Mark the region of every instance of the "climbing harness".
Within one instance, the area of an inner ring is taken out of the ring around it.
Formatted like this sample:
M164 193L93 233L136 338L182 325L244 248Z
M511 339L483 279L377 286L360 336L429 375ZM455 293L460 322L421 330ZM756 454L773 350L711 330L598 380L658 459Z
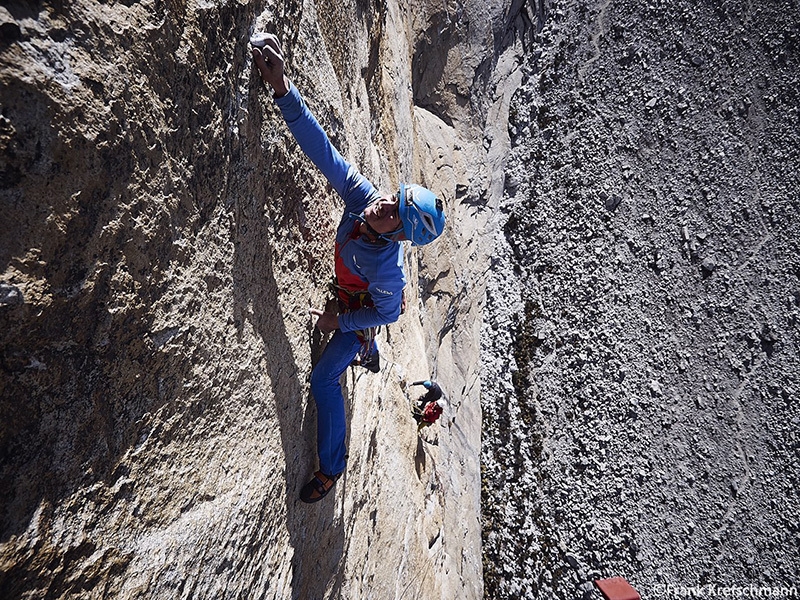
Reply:
M334 295L337 301L340 314L351 312L364 308L371 308L375 305L368 290L349 290L339 285L335 276L329 284L329 289ZM375 372L379 371L379 362L378 353L374 341L380 327L371 327L361 330L354 331L360 342L360 347L354 363Z

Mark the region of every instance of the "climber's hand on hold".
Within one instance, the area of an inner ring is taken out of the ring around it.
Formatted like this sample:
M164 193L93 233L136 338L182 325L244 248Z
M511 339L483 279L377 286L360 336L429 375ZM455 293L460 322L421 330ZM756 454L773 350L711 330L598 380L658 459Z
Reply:
M331 312L325 312L311 307L309 310L311 314L318 317L316 324L316 327L326 334L331 332L339 328L338 315Z
M284 60L282 50L277 37L271 34L265 34L265 44L261 47L253 47L252 51L253 59L263 81L271 86L274 92L275 97L280 97L286 95L289 89L289 80L286 78L284 70Z

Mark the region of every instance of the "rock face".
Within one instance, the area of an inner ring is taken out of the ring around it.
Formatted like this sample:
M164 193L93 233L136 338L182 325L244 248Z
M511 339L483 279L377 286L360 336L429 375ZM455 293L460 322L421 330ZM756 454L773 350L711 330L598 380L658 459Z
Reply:
M508 111L513 154L508 161L492 279L488 283L483 345L485 589L487 598L596 598L591 579L623 575L647 598L710 597L716 589L735 585L729 595L775 595L796 592L800 567L797 430L799 424L798 291L800 100L797 2L746 6L720 2L622 2L547 3L542 30L529 39L520 84Z
M164 598L482 598L479 458L480 430L479 333L488 246L482 233L503 189L492 178L505 156L483 146L487 109L504 115L511 93L486 89L500 57L513 38L515 16L499 3L367 2L150 2L13 3L0 10L0 273L0 482L0 593L1 597ZM447 236L433 247L408 251L408 310L400 322L381 333L385 367L379 375L351 369L346 380L350 459L334 496L314 506L300 505L296 495L315 467L315 408L309 396L308 374L325 341L312 327L307 307L324 305L332 269L332 243L342 204L298 148L251 68L247 39L256 28L272 31L284 41L289 74L343 154L385 190L409 179L427 185L445 197L450 224ZM410 381L436 377L450 400L441 425L417 434L409 403L419 395ZM508 142L504 125L496 137Z
M667 586L792 586L800 569L798 477L798 320L800 305L798 12L795 1L737 6L727 3L357 0L165 3L157 0L106 2L6 2L0 16L0 598L596 598L591 579L622 574L650 598L670 595ZM251 68L247 39L258 28L283 39L290 76L343 154L384 190L404 181L422 182L446 199L448 234L431 247L407 250L407 314L380 334L385 367L378 375L354 368L345 375L350 463L332 498L309 507L296 494L315 468L315 408L307 377L326 340L313 327L306 308L325 304L341 203L298 148ZM409 405L421 393L409 383L429 376L443 385L449 404L438 426L417 433Z

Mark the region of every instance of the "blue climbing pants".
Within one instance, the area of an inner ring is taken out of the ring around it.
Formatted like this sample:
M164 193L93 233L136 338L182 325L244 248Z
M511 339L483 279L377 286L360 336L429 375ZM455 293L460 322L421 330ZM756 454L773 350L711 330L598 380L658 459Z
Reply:
M311 376L311 389L317 408L317 441L320 469L325 475L334 476L344 471L346 449L345 445L346 433L345 406L339 379L356 356L362 344L354 332L343 332L337 329L327 344L317 365L313 368Z

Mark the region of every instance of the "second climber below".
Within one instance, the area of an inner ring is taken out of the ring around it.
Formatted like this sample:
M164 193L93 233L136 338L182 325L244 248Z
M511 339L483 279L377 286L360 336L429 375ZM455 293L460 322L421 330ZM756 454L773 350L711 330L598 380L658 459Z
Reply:
M285 75L283 54L278 38L267 33L252 51L254 61L263 81L271 87L274 98L289 128L302 150L323 174L344 201L345 207L336 235L335 252L335 272L339 311L311 309L312 314L318 317L316 325L323 333L333 333L311 375L311 391L317 406L317 443L319 469L299 493L303 502L316 502L326 496L345 469L346 453L346 431L345 410L340 378L357 356L369 368L377 370L377 351L374 338L375 328L395 322L401 314L406 280L401 240L408 240L414 245L425 245L440 236L445 226L445 216L441 199L423 186L402 184L395 194L383 194L337 151L295 87Z

